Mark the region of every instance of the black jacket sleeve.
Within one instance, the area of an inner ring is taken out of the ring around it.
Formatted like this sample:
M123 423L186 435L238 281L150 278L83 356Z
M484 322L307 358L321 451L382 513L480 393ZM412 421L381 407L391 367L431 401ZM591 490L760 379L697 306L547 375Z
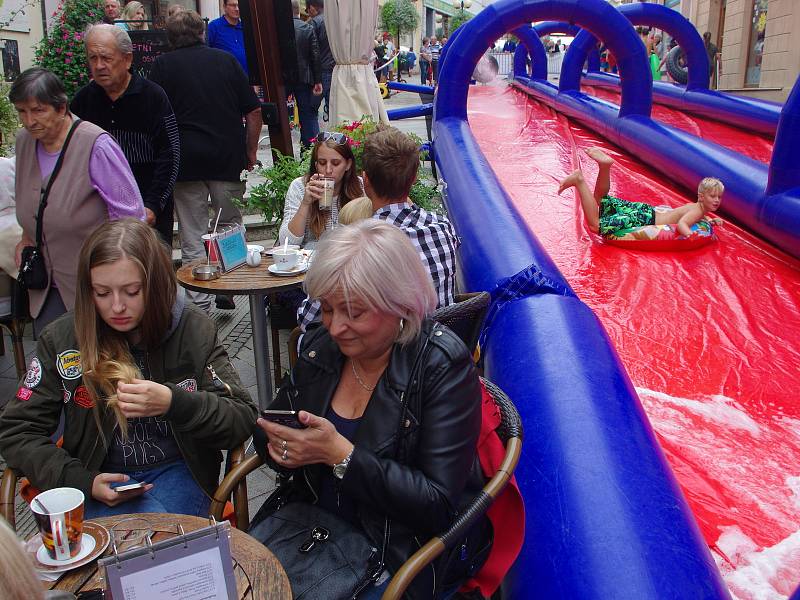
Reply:
M178 173L180 161L180 143L176 118L170 103L163 89L159 86L154 90L150 116L152 129L151 133L154 151L154 170L150 185L147 189L141 190L145 206L157 214L163 211L172 193Z
M309 43L309 63L314 84L321 83L322 79L321 74L321 67L319 43L313 27L309 25L308 27Z

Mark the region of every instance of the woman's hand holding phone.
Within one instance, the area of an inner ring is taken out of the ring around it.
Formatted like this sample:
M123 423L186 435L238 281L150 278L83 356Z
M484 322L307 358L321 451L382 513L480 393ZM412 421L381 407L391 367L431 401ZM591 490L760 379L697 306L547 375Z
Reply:
M93 479L91 495L94 499L107 505L112 507L142 495L152 489L155 485L146 483L136 484L137 488L119 490L111 486L115 483L122 483L123 485L130 480L130 476L120 473L100 473Z
M287 468L296 468L310 464L326 464L330 466L339 462L352 450L353 445L337 431L332 423L326 419L312 414L306 411L299 411L296 418L304 427L300 429L279 424L261 417L257 422L267 435L268 439L267 449L272 459L278 464Z

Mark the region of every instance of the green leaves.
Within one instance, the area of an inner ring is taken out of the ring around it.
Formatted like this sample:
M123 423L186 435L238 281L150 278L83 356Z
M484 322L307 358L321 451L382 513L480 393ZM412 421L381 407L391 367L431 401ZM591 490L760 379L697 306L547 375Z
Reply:
M52 29L36 48L36 60L39 65L55 73L61 80L70 99L74 96L75 92L90 81L83 39L84 32L89 25L101 21L103 14L103 6L101 0L65 0L53 14L54 19Z
M417 26L419 20L419 16L412 0L386 0L381 9L381 27L385 30L399 34L400 31L413 31ZM399 45L399 38L397 42Z

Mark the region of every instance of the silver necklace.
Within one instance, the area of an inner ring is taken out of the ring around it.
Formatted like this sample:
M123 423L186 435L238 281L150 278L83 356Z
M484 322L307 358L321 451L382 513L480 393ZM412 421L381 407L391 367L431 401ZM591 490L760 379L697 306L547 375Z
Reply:
M356 369L355 364L355 360L351 358L351 365L352 371L357 382L362 388L369 392L373 392L377 384L377 383L371 387L366 384L359 375Z

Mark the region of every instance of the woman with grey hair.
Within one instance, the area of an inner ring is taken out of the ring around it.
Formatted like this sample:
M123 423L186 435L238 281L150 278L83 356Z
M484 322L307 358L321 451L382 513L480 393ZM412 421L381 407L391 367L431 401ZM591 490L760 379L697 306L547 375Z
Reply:
M138 187L123 152L112 137L94 124L77 119L70 113L64 88L58 77L46 69L35 67L23 72L14 82L9 93L9 99L14 106L24 127L16 135L16 217L23 230L22 240L16 246L15 259L24 279L23 249L35 248L42 259L36 268L41 272L43 282L35 287L28 286L30 315L34 318L34 335L38 334L44 326L74 306L75 298L78 248L97 226L106 221L127 217L144 218L144 206ZM25 253L28 258L33 253L28 249ZM33 261L26 260L30 269Z
M291 503L309 503L351 524L375 549L373 579L365 582L360 598L379 597L390 576L428 538L450 526L463 498L473 497L483 481L476 469L476 446L481 420L479 382L469 351L454 333L428 319L437 302L432 282L409 239L397 227L370 219L332 230L322 237L304 283L309 296L322 302L322 326L309 330L302 340L299 358L288 383L282 387L270 409L299 411L293 428L261 417L254 435L257 452L288 481L261 508L250 533L276 552L274 531ZM418 577L408 592L410 597L433 597L432 591L456 585L441 562ZM342 597L334 591L338 582L325 582L329 597ZM296 595L307 582L292 581Z

